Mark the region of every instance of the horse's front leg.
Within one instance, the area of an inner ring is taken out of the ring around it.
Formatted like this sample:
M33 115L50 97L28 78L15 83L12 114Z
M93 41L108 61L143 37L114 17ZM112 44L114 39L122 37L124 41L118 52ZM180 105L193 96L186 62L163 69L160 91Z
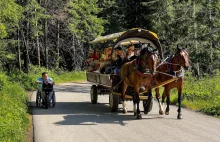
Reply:
M170 101L170 90L169 89L165 87L164 90L163 96L162 99L162 105L166 96L166 100L167 106L165 112L166 115L170 115L169 114L170 107L169 109Z
M152 107L152 103L153 99L152 90L150 89L148 89L148 98L145 105L144 106L144 114L147 114L151 111ZM148 88L147 85L146 88Z
M126 83L124 82L122 82L121 88L122 92L121 90L122 95L121 93L122 97L122 101L123 113L127 113L127 110L125 102L125 95L127 94L125 94L127 87Z
M163 107L160 101L160 99L159 88L156 88L155 90L156 94L156 98L158 102L159 106L159 114L162 115L164 114Z
M140 111L139 105L140 101L139 92L139 87L135 87L135 94L134 95L137 106L137 117L135 118L140 119L142 118Z
M182 88L178 88L178 111L177 109L178 112L177 119L182 119L181 109L182 95Z
M133 108L134 116L138 115L137 114L136 103L136 95L134 93L133 98Z

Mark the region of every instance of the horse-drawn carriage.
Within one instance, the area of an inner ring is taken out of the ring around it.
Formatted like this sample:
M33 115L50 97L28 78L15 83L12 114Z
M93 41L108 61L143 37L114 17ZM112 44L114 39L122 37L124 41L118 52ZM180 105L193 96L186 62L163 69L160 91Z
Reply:
M161 61L160 63L164 62L163 61L163 52L158 38L156 34L150 31L136 28L123 32L109 35L105 36L99 37L89 43L95 44L96 43L102 43L108 41L112 41L114 42L111 54L113 57L114 49L118 47L125 47L131 45L135 46L135 48L139 48L139 53L136 59L128 63L126 63L121 67L119 75L115 74L110 74L91 72L86 72L87 80L88 81L93 83L90 93L91 97L91 103L96 104L98 100L98 95L109 94L109 104L111 112L116 112L120 103L122 103L123 108L123 112L126 113L126 109L124 101L133 100L134 106L134 114L137 115L137 118L141 118L139 107L139 102L143 100L144 113L146 114L151 111L153 104L153 99L152 95L151 90L170 83L178 78L174 76L157 84L153 85L153 77L156 73L156 71L158 58L157 53ZM113 62L107 65L109 66L113 66ZM135 108L137 103L137 109Z

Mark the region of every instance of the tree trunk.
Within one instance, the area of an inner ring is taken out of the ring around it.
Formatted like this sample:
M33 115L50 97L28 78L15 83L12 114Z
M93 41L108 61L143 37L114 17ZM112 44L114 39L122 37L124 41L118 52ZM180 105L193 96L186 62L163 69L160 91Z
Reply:
M196 11L195 13L196 9L196 4L194 0L193 5L193 11L194 25L194 29L195 33L194 31L195 44L196 54L197 52L197 30L196 17L195 15Z
M48 68L48 53L47 40L47 33L48 33L47 29L48 31L47 26L47 19L45 19L44 22L44 41L45 55L45 67ZM45 5L45 13L46 15L47 1L47 0L45 0L44 7Z
M37 64L40 68L41 63L40 65L40 50L39 37L39 33L37 32L36 42L37 46ZM36 28L38 25L38 21L36 21ZM36 8L35 11L36 13Z
M56 68L59 68L59 58L60 60L59 53L59 45L60 47L59 38L59 32L60 28L59 21L57 21L57 50L56 63Z
M72 41L73 53L73 61L74 69L76 69L76 54L75 41L75 37L73 33L72 39L73 37Z
M196 5L195 0L193 2L193 11L194 25L194 37L196 54L198 54L198 50L197 45L198 47L197 43L198 45L197 40L197 29L196 18L195 13L196 15ZM197 61L196 66L197 74L197 78L199 81L200 77L199 64Z
M213 61L213 49L212 48L213 44L212 37L211 35L210 44L210 61L211 65ZM210 32L209 30L210 34L212 31L212 20L211 22L212 18L212 10L210 7L209 14L210 26L209 24L210 28ZM212 0L209 0L210 6L212 4Z
M40 68L41 64L40 59L41 61L40 56L40 49L39 38L38 35L36 39L37 47L37 63Z
M21 54L20 43L19 39L20 40L19 38L20 34L19 35L19 30L17 30L17 40L18 54L18 63L20 73L21 71Z
M29 72L28 67L28 47L24 33L25 32L22 33L23 37L23 45L25 50L24 51L24 72L28 73ZM26 28L26 32L27 34L27 30ZM28 25L28 24L27 23L27 25Z

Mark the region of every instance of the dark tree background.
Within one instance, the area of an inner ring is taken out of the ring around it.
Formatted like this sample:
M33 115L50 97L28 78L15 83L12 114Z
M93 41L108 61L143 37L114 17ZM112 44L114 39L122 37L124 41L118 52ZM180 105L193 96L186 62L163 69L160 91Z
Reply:
M201 74L203 73L214 74L219 71L220 65L219 61L220 55L220 0L202 0L200 1L190 0L118 0L62 0L0 0L0 66L2 70L9 69L7 70L17 69L28 72L29 65L42 66L51 69L56 69L61 68L65 70L81 70L83 62L87 56L90 45L87 43L99 35L104 35L124 31L131 28L137 27L151 30L159 35L163 47L165 52L165 56L173 53L177 44L189 48L190 58L192 66L192 71Z

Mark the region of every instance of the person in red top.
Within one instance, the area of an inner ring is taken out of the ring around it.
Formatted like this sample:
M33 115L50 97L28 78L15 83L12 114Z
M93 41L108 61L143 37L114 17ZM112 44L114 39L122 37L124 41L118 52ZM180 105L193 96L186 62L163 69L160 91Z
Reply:
M89 54L89 58L85 61L84 65L85 63L85 66L90 66L88 69L88 71L93 71L96 65L93 63L94 61L98 60L98 56L97 55L92 48L91 50L90 48Z
M89 64L90 63L95 60L98 60L98 56L96 54L93 49L90 49L89 53L89 57L85 62Z

